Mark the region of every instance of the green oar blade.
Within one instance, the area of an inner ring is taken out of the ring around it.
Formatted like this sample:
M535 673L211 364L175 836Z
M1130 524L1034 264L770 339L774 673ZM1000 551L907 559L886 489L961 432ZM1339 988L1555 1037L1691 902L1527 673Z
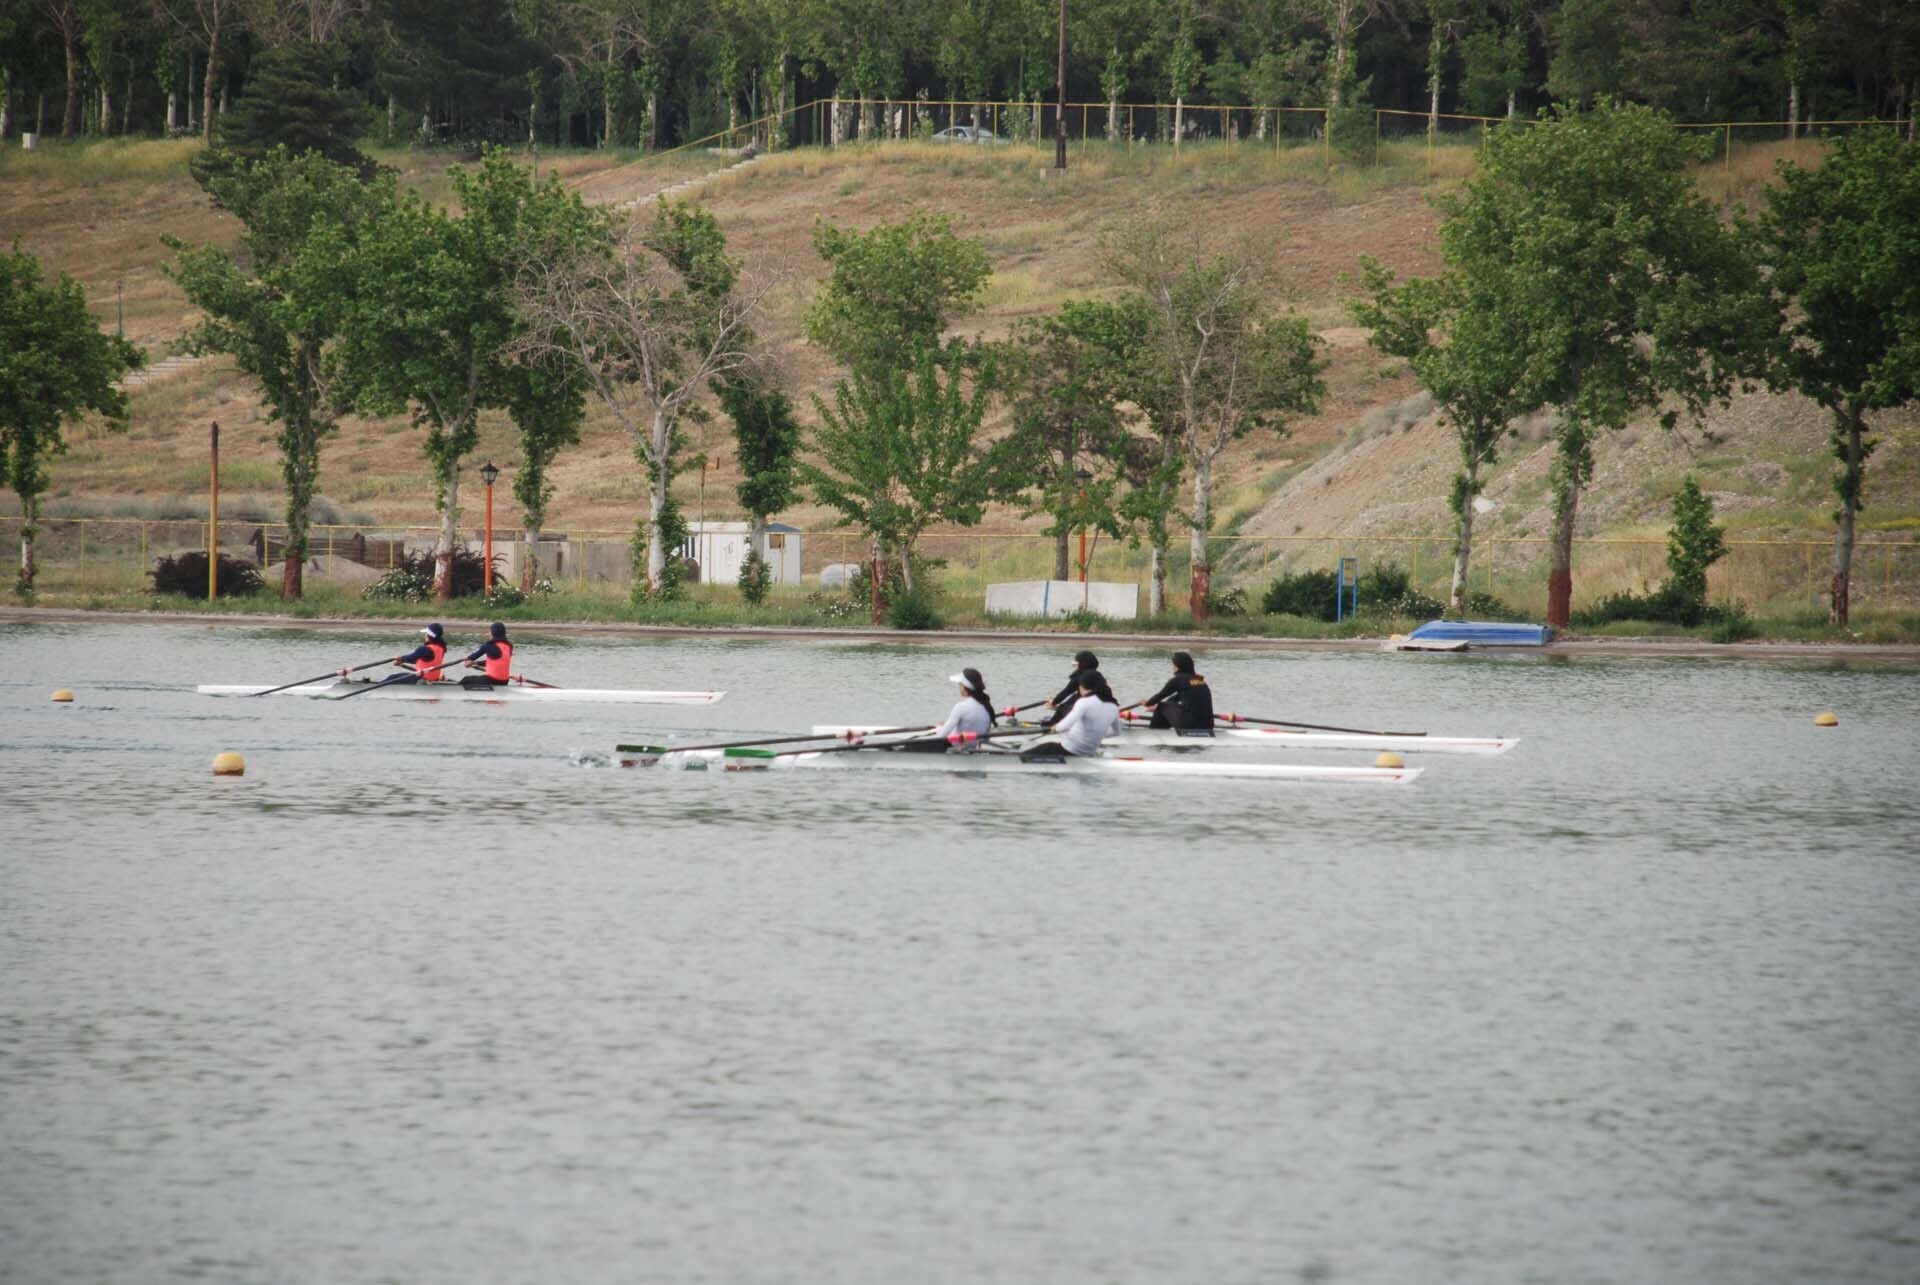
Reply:
M755 759L768 759L779 757L774 751L758 748L736 747L723 750L723 757L728 758Z

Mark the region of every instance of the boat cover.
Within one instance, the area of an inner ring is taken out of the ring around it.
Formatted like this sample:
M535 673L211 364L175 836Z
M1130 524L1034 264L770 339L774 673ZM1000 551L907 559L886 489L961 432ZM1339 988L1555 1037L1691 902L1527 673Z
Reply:
M1543 646L1552 640L1553 630L1547 625L1516 623L1437 620L1422 624L1408 636L1410 640L1453 641L1465 642L1474 647L1497 646Z

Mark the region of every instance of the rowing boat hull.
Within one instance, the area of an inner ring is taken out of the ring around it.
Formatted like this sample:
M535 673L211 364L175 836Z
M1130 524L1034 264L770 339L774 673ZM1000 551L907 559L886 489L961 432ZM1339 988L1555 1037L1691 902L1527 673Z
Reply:
M1490 756L1504 753L1519 743L1519 738L1420 736L1382 734L1325 733L1277 728L1219 727L1212 737L1185 736L1173 730L1128 726L1106 741L1110 747L1125 749L1156 747L1191 749L1220 748L1255 749L1317 749ZM815 725L811 730L822 737L865 734L873 729L841 725Z
M546 688L521 685L470 690L455 683L419 684L395 684L378 687L371 681L347 680L328 683L305 684L270 693L269 685L198 685L197 694L217 696L252 696L264 694L312 697L339 697L358 692L356 699L433 701L456 700L516 703L586 703L664 705L710 705L723 698L725 691L666 691L558 688Z
M865 769L958 773L1002 773L1032 775L1151 776L1365 784L1411 784L1423 769L1251 763L1218 760L1199 763L1180 759L1130 757L1107 754L1054 761L1023 761L1017 753L988 751L939 754L871 750L840 752L803 752L764 757L728 757L723 750L670 752L657 758L625 759L626 764L654 764L669 768L745 771L754 770Z

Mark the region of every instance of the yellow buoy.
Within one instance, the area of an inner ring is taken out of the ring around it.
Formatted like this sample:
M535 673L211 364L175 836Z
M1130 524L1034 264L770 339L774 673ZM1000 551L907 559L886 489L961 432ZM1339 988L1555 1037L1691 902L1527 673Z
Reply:
M52 693L51 700L55 702L64 703L70 703L75 699L72 691L68 689L57 689Z
M1823 727L1832 727L1837 726L1839 721L1836 714L1827 710L1816 715L1813 721L1816 726Z
M245 764L241 755L231 752L222 752L213 759L212 768L214 775L231 776L239 776L244 774Z
M1376 758L1374 766L1378 768L1397 769L1406 767L1404 761L1398 754L1390 751L1380 753Z

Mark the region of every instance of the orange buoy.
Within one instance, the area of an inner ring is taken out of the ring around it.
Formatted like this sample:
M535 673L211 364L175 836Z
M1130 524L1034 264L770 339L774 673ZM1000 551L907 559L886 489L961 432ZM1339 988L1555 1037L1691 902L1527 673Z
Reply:
M218 776L242 776L245 771L245 762L241 755L231 752L222 752L214 757L212 764L213 773Z
M74 695L72 691L68 689L57 689L52 693L51 700L58 703L71 703L74 699Z
M1404 761L1397 753L1386 751L1381 753L1376 757L1374 767L1388 769L1398 769L1406 767Z
M1839 721L1836 714L1831 711L1825 711L1816 715L1813 721L1815 726L1822 727L1836 727Z

